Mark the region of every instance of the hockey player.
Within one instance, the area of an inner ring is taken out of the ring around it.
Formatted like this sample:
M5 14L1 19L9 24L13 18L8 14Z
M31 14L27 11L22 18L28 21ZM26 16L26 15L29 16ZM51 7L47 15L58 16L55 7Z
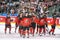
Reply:
M28 37L26 38L29 38L29 27L31 23L31 20L29 16L28 17L28 13L26 13L23 19L23 37L24 39L26 35L25 31L26 32L27 29L27 33Z
M14 20L11 20L9 14L6 18L5 30L5 35L8 27L9 29L9 34L11 34L11 23L10 22Z
M16 31L19 25L19 14L16 19L15 24L16 25L15 28L15 34L16 32Z
M18 18L19 16L18 21L19 30L18 30L21 37L23 34L23 28L22 24L23 20L22 22L23 17L22 13L20 14L19 14Z
M37 18L37 15L33 13L32 17L34 24L33 22L34 25L33 30L33 34L34 34L35 30L36 29L37 29L36 34L38 33L38 26L37 26L39 23L39 18ZM32 26L33 26L33 25L32 25ZM33 35L33 36L34 36L34 35Z
M48 26L47 17L47 13L44 13L43 17L44 17L45 22L45 26L47 33L48 31Z
M17 21L15 25L16 25L15 30L15 34L18 26L18 18Z
M49 34L52 32L52 35L56 35L54 33L56 25L56 13L55 13L51 16L53 16L53 19L51 21L51 31L50 29Z
M36 25L36 21L35 20L36 18L33 14L32 16L32 21L30 27L30 33L34 36Z
M39 33L40 37L42 33L42 30L45 36L45 21L43 16L42 14L39 22Z

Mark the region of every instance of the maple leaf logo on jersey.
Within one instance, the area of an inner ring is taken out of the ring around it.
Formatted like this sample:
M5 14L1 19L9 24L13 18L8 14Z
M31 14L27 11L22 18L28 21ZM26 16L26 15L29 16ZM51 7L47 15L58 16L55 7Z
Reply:
M41 21L42 22L44 22L43 18Z
M27 18L25 21L26 22L28 22Z

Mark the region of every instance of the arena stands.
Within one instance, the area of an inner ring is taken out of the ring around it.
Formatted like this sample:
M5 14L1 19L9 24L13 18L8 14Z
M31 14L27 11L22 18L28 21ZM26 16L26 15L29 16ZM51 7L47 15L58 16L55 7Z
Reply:
M51 17L52 15L50 14L53 14L56 9L56 12L59 12L60 6L60 2L59 4L60 1L58 0L47 0L49 1L45 0L39 0L41 1L37 0L8 0L10 1L6 0L0 0L0 15L2 16L6 16L9 12L10 14L11 15L10 9L11 10L13 8L15 12L14 11L15 15L16 15L22 11L23 13L24 11L24 10L29 12L29 13L33 11L34 13L39 14L42 12L44 12L48 11L49 12L48 16ZM24 9L26 6L26 10ZM35 10L39 10L39 12L37 11ZM38 8L39 6L40 8L41 9Z

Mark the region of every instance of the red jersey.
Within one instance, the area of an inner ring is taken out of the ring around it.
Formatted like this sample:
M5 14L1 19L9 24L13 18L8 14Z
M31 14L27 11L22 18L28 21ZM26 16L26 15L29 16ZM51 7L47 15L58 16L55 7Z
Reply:
M11 20L10 18L6 18L6 24L10 24Z
M39 19L34 16L33 17L34 22L38 24L39 23Z
M45 25L45 20L44 19L40 19L39 24L41 26Z
M51 25L55 25L56 23L56 19L52 19L51 21Z
M19 19L17 19L17 25L19 25Z
M16 25L19 25L19 21L17 17L15 20Z
M45 24L48 24L47 18L44 18L45 22Z
M21 19L18 21L20 26L23 26L23 20Z
M31 19L26 17L27 18L23 18L22 25L25 27L29 27L29 26L31 23Z
M47 18L44 18L44 19L47 24Z

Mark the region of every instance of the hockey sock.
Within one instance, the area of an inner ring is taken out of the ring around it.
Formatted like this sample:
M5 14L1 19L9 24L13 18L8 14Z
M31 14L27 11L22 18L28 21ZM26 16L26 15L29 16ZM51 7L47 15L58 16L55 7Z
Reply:
M5 28L5 33L6 35L7 28Z
M15 28L15 32L16 34L17 27Z
M26 34L24 30L23 33L24 36Z
M44 34L46 31L44 27L43 30Z
M9 27L9 34L11 34L11 27Z
M21 29L19 29L19 33L21 34Z
M38 33L38 29L39 29L37 26L37 32L35 33Z
M27 30L27 33L28 37L26 38L29 38L29 30Z
M42 31L42 28L39 29L39 35Z
M52 32L54 34L55 29L53 29Z
M34 35L35 29L33 29L33 37Z
M54 30L52 29L49 31L52 32Z
M23 35L23 28L21 31L21 35Z
M31 26L30 31L31 34L33 30L33 29Z
M36 35L39 31L39 28L37 28Z

